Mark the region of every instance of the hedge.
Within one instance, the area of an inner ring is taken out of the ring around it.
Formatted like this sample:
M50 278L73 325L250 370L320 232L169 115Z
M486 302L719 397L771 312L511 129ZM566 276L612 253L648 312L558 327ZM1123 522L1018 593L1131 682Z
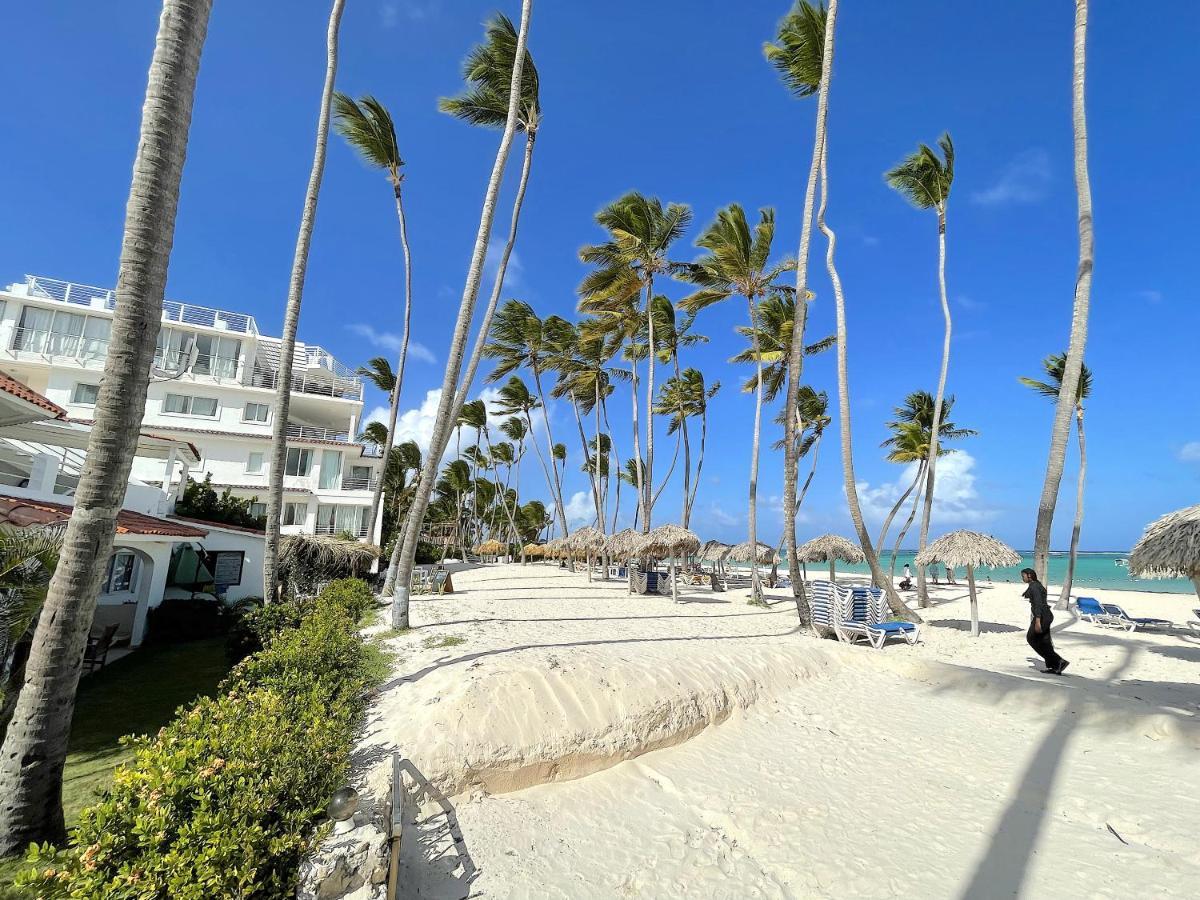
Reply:
M45 897L120 900L138 898L281 898L294 896L298 864L311 845L331 793L345 782L352 743L363 718L370 681L367 650L357 632L357 622L373 597L362 582L334 582L304 609L300 619L267 639L265 648L242 661L227 677L217 698L202 698L152 737L126 738L136 751L133 760L115 772L113 784L97 804L84 811L65 851L46 845L31 848L27 859L37 867L16 882Z

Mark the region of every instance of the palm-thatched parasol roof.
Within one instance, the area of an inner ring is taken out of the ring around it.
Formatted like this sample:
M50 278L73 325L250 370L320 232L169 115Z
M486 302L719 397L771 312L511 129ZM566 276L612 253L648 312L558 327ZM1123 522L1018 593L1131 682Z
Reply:
M565 549L563 545L564 540L560 538L549 540L544 546L544 552L546 556L553 558L557 557L565 553Z
M717 559L721 557L726 550L730 549L730 545L717 540L709 540L702 545L697 554L706 559Z
M642 537L635 551L641 555L662 558L695 552L700 546L699 538L689 530L673 524L668 524L657 527Z
M479 553L485 555L497 555L507 553L507 545L495 539L491 539L482 543L476 548Z
M292 581L315 580L340 577L366 572L374 560L382 557L382 550L376 545L329 536L298 534L283 537L280 542L279 565Z
M606 551L612 556L618 559L629 559L637 553L637 543L642 539L642 534L632 528L628 528L609 536L606 540Z
M809 563L840 561L854 564L863 562L865 558L860 546L841 536L832 534L826 534L813 539L797 548L798 561Z
M757 542L757 547L752 555L751 544L747 541L733 546L725 553L724 558L734 562L750 562L754 556L753 562L763 564L770 564L774 562L776 554L774 547L763 542Z
M593 553L604 550L607 542L604 535L594 527L587 526L572 533L563 540L563 548L576 553Z
M543 556L545 553L545 547L542 545L534 543L529 543L522 548L522 553L526 556L530 557L535 556Z
M1200 504L1167 514L1149 525L1129 556L1129 574L1150 578L1189 577L1194 579L1200 578Z
M1020 555L1010 547L992 536L969 530L959 530L947 534L932 542L915 557L915 564L920 567L940 562L952 567L983 567L992 568L1017 565L1021 560Z

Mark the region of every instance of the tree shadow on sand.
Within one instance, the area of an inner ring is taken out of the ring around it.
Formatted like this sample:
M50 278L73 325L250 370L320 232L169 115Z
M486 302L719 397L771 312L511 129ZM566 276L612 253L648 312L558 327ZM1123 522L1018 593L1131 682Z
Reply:
M401 816L402 830L397 898L438 898L442 900L460 900L469 896L472 884L481 872L470 855L453 804L406 758L401 758L400 766L406 781L405 801Z

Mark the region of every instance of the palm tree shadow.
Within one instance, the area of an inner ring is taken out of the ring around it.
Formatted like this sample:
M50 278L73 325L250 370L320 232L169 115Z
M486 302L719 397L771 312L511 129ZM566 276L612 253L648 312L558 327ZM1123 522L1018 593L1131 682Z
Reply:
M470 895L471 885L481 872L470 855L453 804L406 758L401 758L400 767L409 784L402 813L402 832L397 897L443 898L447 900L459 900ZM436 811L423 816L421 806L436 805Z

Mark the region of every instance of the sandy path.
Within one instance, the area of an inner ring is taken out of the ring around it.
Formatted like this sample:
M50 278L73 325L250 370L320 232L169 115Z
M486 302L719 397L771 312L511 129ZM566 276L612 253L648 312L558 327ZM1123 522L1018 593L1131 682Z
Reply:
M1035 672L1021 633L1028 610L1012 585L985 590L981 611L991 630L976 640L961 630L966 605L951 588L932 611L924 645L873 652L799 636L790 602L755 610L740 597L697 591L678 607L667 598L629 598L621 587L538 566L490 568L454 576L461 594L414 604L414 621L431 623L390 641L402 655L394 680L385 687L369 742L406 753L420 781L433 783L405 836L406 896L581 897L919 896L923 897L1126 896L1133 892L1186 896L1200 878L1194 791L1199 757L1195 673L1200 643L1179 635L1125 634L1060 618L1056 641L1079 675L1059 680ZM1131 612L1187 618L1188 597L1118 596ZM449 636L465 641L453 647L428 646Z

